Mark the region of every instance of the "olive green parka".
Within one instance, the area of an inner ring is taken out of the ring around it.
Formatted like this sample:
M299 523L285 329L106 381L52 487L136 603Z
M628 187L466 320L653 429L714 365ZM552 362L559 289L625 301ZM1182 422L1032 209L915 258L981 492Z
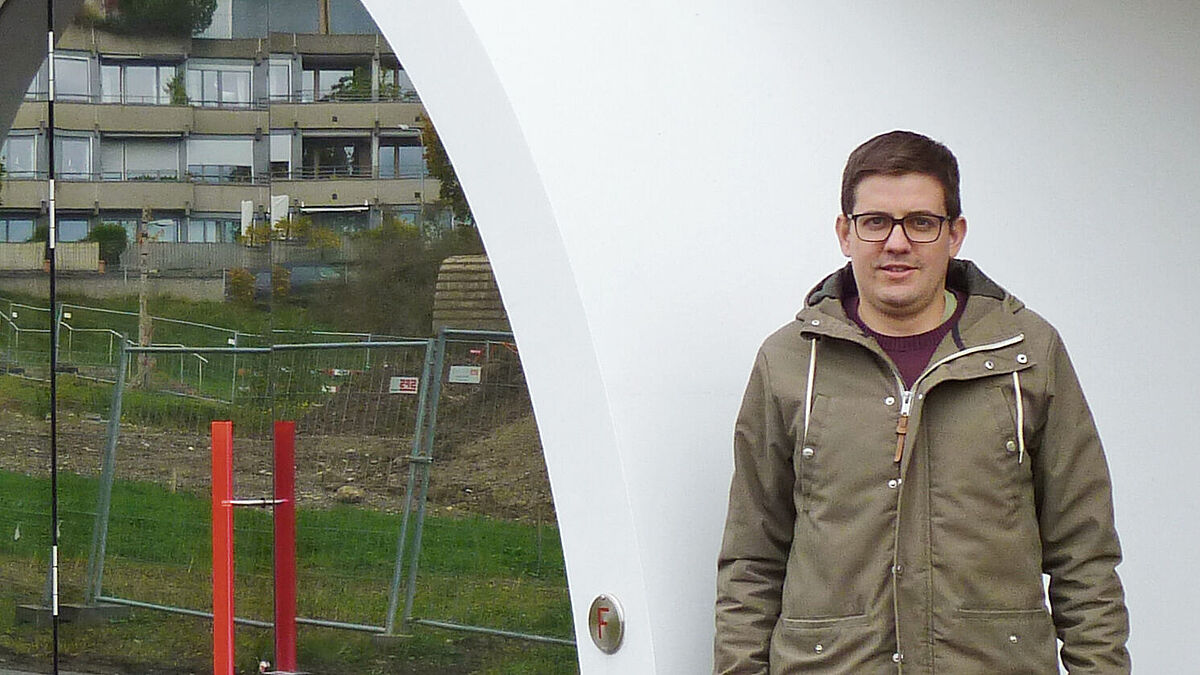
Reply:
M963 315L909 391L882 349L845 316L839 297L854 288L849 265L829 277L812 292L796 320L767 338L758 354L735 428L735 468L718 571L715 674L854 673L954 674L1056 673L1056 638L1062 640L1061 661L1070 673L1129 673L1128 620L1116 567L1122 557L1114 525L1109 475L1095 425L1062 342L1054 328L966 261L952 260L946 284L968 294ZM908 417L900 462L894 461L902 416ZM1042 575L1049 575L1049 609Z

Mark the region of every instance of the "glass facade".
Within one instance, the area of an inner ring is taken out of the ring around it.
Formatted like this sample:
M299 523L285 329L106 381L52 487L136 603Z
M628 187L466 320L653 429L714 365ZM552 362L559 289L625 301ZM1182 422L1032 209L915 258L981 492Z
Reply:
M215 107L246 107L252 105L252 64L238 65L193 61L188 64L186 79L186 91L189 102L195 105Z

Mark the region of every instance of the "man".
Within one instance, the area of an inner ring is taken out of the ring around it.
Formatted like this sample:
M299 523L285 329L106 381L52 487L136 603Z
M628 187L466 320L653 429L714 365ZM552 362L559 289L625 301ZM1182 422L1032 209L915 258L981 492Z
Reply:
M1113 521L1109 477L1097 431L1060 338L1052 327L967 261L955 259L968 229L961 214L957 160L945 146L917 133L894 131L869 140L851 154L845 168L836 234L849 263L813 289L795 321L768 337L759 352L735 427L735 473L717 578L715 673L1055 673L1058 638L1063 663L1070 673L1128 673L1128 620L1116 568L1121 556ZM1043 572L1049 575L1049 612L1044 594Z

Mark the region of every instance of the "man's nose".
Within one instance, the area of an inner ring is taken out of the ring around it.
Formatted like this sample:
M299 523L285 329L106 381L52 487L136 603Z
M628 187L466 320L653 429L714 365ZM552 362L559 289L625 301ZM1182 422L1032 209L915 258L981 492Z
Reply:
M908 251L912 246L901 223L894 223L888 237L885 241L885 250L892 251Z

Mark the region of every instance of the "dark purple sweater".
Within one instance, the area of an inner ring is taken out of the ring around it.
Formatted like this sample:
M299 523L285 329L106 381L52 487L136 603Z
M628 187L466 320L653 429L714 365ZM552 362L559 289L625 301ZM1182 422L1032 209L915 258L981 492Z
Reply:
M909 336L888 336L874 331L863 322L858 311L859 299L857 295L844 296L842 300L843 307L848 317L852 319L864 333L876 341L896 366L903 380L906 389L911 389L915 381L928 365L932 356L941 342L957 323L962 315L966 305L967 296L959 291L952 291L958 303L952 316L936 328L921 334Z

